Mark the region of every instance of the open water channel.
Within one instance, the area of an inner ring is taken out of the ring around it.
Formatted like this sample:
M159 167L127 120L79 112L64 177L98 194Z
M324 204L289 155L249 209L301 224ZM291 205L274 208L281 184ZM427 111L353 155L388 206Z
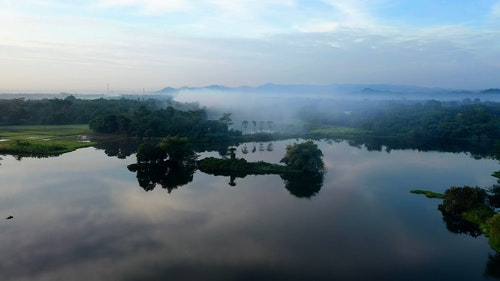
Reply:
M500 271L495 254L484 236L473 237L448 231L437 208L440 201L409 193L410 189L425 189L441 192L449 187L466 185L488 187L496 183L491 174L500 169L499 161L488 159L475 159L465 153L422 152L414 150L370 151L363 147L353 147L344 142L317 142L324 155L327 171L321 189L310 197L295 197L286 187L279 175L248 176L235 179L231 186L229 177L214 176L195 171L191 182L169 191L159 185L149 192L140 187L135 174L126 168L136 160L134 154L123 159L107 156L102 150L87 148L53 158L24 158L17 160L11 156L2 156L0 170L0 280L266 280L478 280L499 278ZM287 144L293 144L295 139L271 143L251 143L239 146L236 155L254 161L280 162ZM204 152L200 157L215 156L217 152Z

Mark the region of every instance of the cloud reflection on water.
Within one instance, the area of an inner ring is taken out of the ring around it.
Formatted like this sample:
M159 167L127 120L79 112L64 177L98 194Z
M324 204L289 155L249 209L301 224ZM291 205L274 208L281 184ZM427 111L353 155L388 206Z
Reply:
M0 212L12 212L14 220L2 222L0 230L0 276L2 280L153 280L163 277L179 280L203 279L208 280L290 279L329 280L334 279L371 280L375 278L417 280L455 276L454 269L464 280L480 277L486 263L488 244L483 240L453 236L445 230L433 204L408 193L417 184L431 188L456 182L475 185L495 180L488 175L497 168L498 162L487 160L475 160L463 154L427 153L412 151L372 152L351 147L344 143L320 144L329 167L322 189L312 200L303 200L290 196L279 176L248 176L239 180L236 187L230 187L225 177L216 177L196 172L191 183L168 194L163 188L146 192L138 186L134 174L125 169L134 159L107 158L101 151L85 149L56 158L40 159L23 159L20 163L5 157L0 168L1 186ZM272 155L283 153L287 141L274 144ZM465 266L451 269L457 260ZM466 254L468 262L459 256ZM452 251L452 255L442 253Z

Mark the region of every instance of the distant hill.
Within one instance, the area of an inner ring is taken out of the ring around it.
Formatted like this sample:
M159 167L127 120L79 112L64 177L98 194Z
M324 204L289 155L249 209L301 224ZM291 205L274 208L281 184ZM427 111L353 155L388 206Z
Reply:
M500 89L496 88L491 88L489 89L488 89L480 91L481 94L500 94Z
M380 99L399 100L403 99L412 100L429 100L434 99L444 101L449 101L453 100L460 101L468 99L473 100L500 102L500 89L494 88L479 90L448 89L444 88L433 88L410 85L376 84L330 84L324 85L302 84L280 84L269 83L253 87L249 86L230 87L219 85L213 85L201 87L185 87L177 88L167 87L155 93L162 95L167 95L174 97L179 93L183 91L208 91L217 93L269 94L275 94L293 96L313 97L312 95L327 97L333 97L351 99L365 99L382 100Z
M149 92L148 95L140 94L133 94L117 93L113 95L97 94L57 93L36 93L30 94L0 93L0 99L8 99L19 98L32 99L55 98L63 99L71 95L77 98L87 99L108 98L119 98L123 97L128 98L173 98L181 92L205 92L218 93L263 94L270 94L294 96L301 96L309 98L313 95L324 97L334 97L351 99L394 99L427 100L431 99L442 100L450 100L479 99L482 101L500 101L500 88L491 88L479 90L448 89L442 88L433 88L408 85L380 84L328 84L324 85L306 84L283 84L268 83L258 86L246 86L230 87L222 85L211 85L199 87L182 87L178 88L170 87L166 87L156 92Z
M209 85L211 86L197 87L184 87L178 88L166 87L156 93L177 93L181 91L192 90L206 90L221 91L232 90L236 88L231 88L226 86L216 85Z
M403 94L419 94L442 93L469 94L478 92L450 89L434 88L430 88L408 85L376 84L333 84L323 85L301 84L280 84L269 83L254 87L247 86L231 87L217 85L213 85L201 87L185 87L177 88L167 87L157 92L159 93L174 94L183 91L200 91L204 90L217 91L235 91L242 92L265 93L286 93L291 94L298 93L302 94L307 93L325 94L340 93L349 93L378 94L398 93Z

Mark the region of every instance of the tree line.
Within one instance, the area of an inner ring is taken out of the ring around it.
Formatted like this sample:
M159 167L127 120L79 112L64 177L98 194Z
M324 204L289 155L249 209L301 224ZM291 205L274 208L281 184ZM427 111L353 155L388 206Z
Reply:
M160 101L152 99L143 100L135 99L106 99L102 98L98 99L78 99L72 96L69 96L63 99L57 98L34 100L21 98L17 99L0 99L0 126L17 125L51 125L74 124L87 124L93 119L104 115L115 114L130 114L142 107L153 110L168 106L174 106L178 108L183 105L175 102L170 99Z
M0 100L0 126L19 125L51 125L74 124L88 124L94 132L99 133L117 134L138 137L159 137L179 135L194 137L225 135L237 135L242 133L228 129L232 122L230 113L226 113L218 120L208 120L206 111L193 104L179 103L169 99L162 100L154 99L143 100L122 98L118 99L106 99L102 98L90 100L76 98L71 95L63 99L56 98L36 100L16 99L8 99Z
M208 120L206 111L195 105L177 103L169 99L162 100L152 99L145 100L133 99L102 99L86 100L69 96L63 99L58 98L37 100L14 99L0 100L0 126L11 125L47 125L70 124L88 124L96 132L118 134L142 137L159 137L179 135L201 138L206 135L231 135L238 136L242 132L229 129L233 124L230 113L224 113L219 120ZM447 141L465 140L471 143L485 144L490 148L500 137L500 103L472 101L454 102L443 102L431 100L426 102L392 101L361 101L348 104L319 102L304 108L299 114L305 125L307 131L335 126L363 129L376 137L394 137L409 139L417 143L434 143L438 140ZM245 135L251 131L273 130L273 122L243 120L241 127ZM316 107L322 105L329 107L319 111Z
M226 113L218 120L208 120L206 111L201 109L184 111L175 109L170 106L156 110L150 110L143 106L131 114L109 114L99 116L91 120L89 126L94 132L112 134L121 134L129 136L140 137L186 136L195 139L202 139L208 135L213 139L218 137L223 138L242 135L240 131L229 129L231 122L230 113Z
M243 129L243 133L246 134L249 128L250 123L251 124L253 129L253 133L256 133L257 131L257 127L259 132L263 132L266 128L266 124L267 125L267 129L270 133L273 129L273 125L274 123L273 121L269 121L265 122L266 121L262 121L256 122L258 121L252 120L251 122L247 120L243 120L241 124L241 126ZM258 128L257 126L258 124Z
M384 137L397 137L410 138L420 141L425 141L430 139L455 140L463 139L473 142L490 142L500 139L500 103L460 102L442 102L434 100L423 102L386 102L382 104L378 104L370 108L366 107L356 111L341 111L321 112L304 108L301 117L306 122L309 130L324 128L330 126L341 126L368 130L373 136Z

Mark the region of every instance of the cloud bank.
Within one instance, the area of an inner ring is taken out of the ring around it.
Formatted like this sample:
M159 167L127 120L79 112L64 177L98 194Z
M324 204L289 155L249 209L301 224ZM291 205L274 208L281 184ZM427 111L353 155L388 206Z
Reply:
M81 1L39 0L15 1L5 0L0 3L0 74L3 78L0 84L0 91L104 91L108 82L113 91L153 91L168 86L195 86L222 84L230 86L263 84L269 82L290 84L373 83L412 84L423 86L474 89L480 88L499 87L500 67L498 60L500 56L500 1L483 1L472 2L456 1L451 4L437 4L432 1L356 0L349 1L337 0L313 1L285 0L260 1L238 0L178 0L168 1L146 0L103 0Z

